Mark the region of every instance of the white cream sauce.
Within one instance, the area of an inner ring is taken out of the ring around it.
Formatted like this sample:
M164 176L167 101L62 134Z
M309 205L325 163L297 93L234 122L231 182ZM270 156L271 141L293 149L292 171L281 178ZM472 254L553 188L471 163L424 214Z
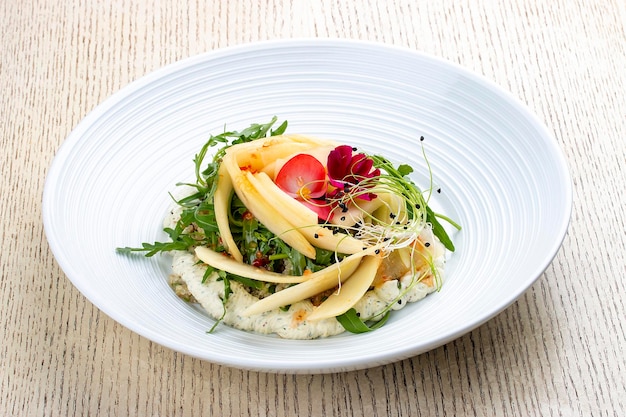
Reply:
M203 277L207 267L198 263L198 259L194 254L183 251L173 251L172 269L174 274L180 276L187 286L189 291L212 318L217 319L223 316L222 322L238 329L264 334L274 334L286 339L312 339L329 337L346 331L335 318L307 322L306 316L316 308L309 300L294 303L287 311L278 309L247 317L242 315L243 311L260 299L248 293L243 285L235 281L230 282L232 292L226 305L226 312L222 301L224 296L224 284L215 273L203 283ZM436 290L435 286L429 286L422 282L414 283L412 274L409 273L400 279L400 286L397 280L390 280L367 292L354 307L361 318L374 317L393 302L392 309L397 310L405 307L408 303L418 301ZM439 274L439 279L443 279L445 252L443 245L434 237L429 229L425 229L426 237L433 245L430 250ZM174 209L163 222L166 227L174 227L180 215L180 209ZM407 291L398 301L394 302L401 293Z
M306 317L315 308L310 301L302 301L294 304L286 311L279 309L248 317L241 315L245 309L256 302L259 299L248 293L240 283L232 281L230 282L232 292L226 305L226 311L222 322L238 329L265 334L274 333L283 338L296 339L311 339L327 337L341 333L345 330L335 318L307 322ZM173 254L173 273L180 276L196 299L212 318L218 319L225 313L222 301L224 294L224 283L214 274L202 284L202 280L206 267L198 263L198 259L191 253L176 250ZM412 280L411 274L407 274L400 281L400 289L397 280L391 280L369 291L354 307L361 317L373 317L399 296L400 292L408 287ZM409 303L420 300L436 289L419 282L392 306L392 310L399 310ZM439 269L441 275L443 264L440 262Z

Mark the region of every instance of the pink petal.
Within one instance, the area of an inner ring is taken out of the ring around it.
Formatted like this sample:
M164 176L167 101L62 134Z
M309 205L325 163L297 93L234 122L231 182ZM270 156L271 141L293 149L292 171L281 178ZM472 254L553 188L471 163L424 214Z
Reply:
M298 154L287 161L276 175L275 182L281 189L294 198L316 198L324 195L327 187L326 176L326 171L321 162L311 155L307 154Z
M333 216L332 206L324 200L310 199L312 200L297 200L302 204L313 211L318 215L318 218L324 221L330 221Z

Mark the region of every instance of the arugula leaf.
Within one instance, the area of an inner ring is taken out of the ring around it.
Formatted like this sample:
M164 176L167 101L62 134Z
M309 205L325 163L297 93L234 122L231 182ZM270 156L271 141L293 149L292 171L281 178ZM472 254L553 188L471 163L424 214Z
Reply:
M426 221L430 223L432 227L433 234L437 237L446 248L452 252L456 251L455 250L454 244L441 224L438 220L436 215L430 207L426 206L426 213L427 211Z
M232 292L229 276L225 271L218 270L219 279L222 279L224 282L224 293L223 302L224 306L228 301Z
M179 250L187 250L188 247L195 245L198 242L189 235L181 235L179 231L171 228L164 228L164 230L173 241L166 242L142 243L142 248L122 247L116 248L116 252L124 254L129 254L133 252L146 252L144 256L151 257L158 253Z
M142 247L122 247L116 248L117 253L129 254L135 252L144 252L148 258L158 253L176 250L188 250L198 245L211 247L216 250L222 250L219 237L219 232L213 206L213 197L217 184L219 164L228 147L234 144L248 142L266 137L268 133L272 135L283 134L287 127L287 120L274 130L270 130L277 120L275 115L270 122L263 124L254 124L240 132L234 131L227 131L218 135L211 135L209 139L195 156L193 160L196 179L196 183L180 183L176 185L186 185L195 188L196 192L179 200L175 200L183 209L175 229L164 229L172 241L166 242L142 243ZM220 144L224 145L215 154L212 161L205 165L205 161L209 149ZM182 232L191 226L193 230L192 232Z
M286 131L288 124L287 120L286 122L285 120L279 127L274 130L271 130L270 132L270 136L274 136L281 135Z
M230 280L227 273L220 270L216 270L219 276L218 280L223 280L224 284L224 296L222 299L223 312L221 317L218 319L207 333L213 333L214 331L224 318L227 312L226 305L232 293L231 285Z
M405 164L400 164L397 169L398 173L402 176L406 176L414 172L413 168L409 165Z
M375 322L368 324L361 319L354 308L351 308L343 314L335 318L343 326L346 331L357 334L369 332L377 329L381 327L385 324L389 317L391 311L387 311L380 321Z
M143 243L141 248L127 247L119 247L115 249L117 253L125 254L129 254L133 252L145 252L145 257L151 257L158 253L162 252L166 252L176 250L187 250L187 243L180 241L175 242L165 242Z
M245 286L256 289L261 289L263 288L265 284L263 282L252 279L249 278L236 275L229 274L230 279L238 282L244 285Z

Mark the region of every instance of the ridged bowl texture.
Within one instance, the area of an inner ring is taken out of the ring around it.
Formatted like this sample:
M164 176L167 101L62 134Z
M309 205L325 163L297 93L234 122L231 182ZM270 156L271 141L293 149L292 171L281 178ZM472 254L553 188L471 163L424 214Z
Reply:
M292 40L254 43L210 52L172 64L133 82L103 102L82 120L59 149L47 176L43 200L43 220L50 247L69 280L99 309L126 327L161 345L211 362L239 368L271 372L304 373L334 372L367 368L417 355L457 338L501 312L531 286L553 260L567 231L572 201L571 182L564 157L552 135L518 100L483 78L449 62L410 50L376 43L342 40ZM245 332L221 325L214 334L206 334L214 322L203 311L177 298L166 282L171 269L168 257L122 256L114 248L166 239L161 222L173 202L167 192L176 192L176 182L193 181L193 157L210 135L268 121L275 115L289 122L288 132L308 134L345 143L414 167L413 180L424 189L431 187L424 151L433 174L432 207L463 225L461 232L447 227L457 248L446 264L446 278L442 290L393 314L387 325L376 331L359 335L347 333L326 339L297 341Z

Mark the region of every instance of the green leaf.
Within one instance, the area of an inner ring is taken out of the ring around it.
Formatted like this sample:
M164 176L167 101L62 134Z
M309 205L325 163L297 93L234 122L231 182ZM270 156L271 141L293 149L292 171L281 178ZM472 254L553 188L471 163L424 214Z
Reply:
M281 135L286 131L288 124L289 123L285 120L279 127L274 130L272 130L270 131L270 135L273 136Z
M215 270L216 269L212 267L208 265L207 264L207 268L204 273L201 282L203 284L205 284L208 279Z
M410 165L404 164L400 164L397 169L398 173L402 176L406 176L410 174L414 171L412 167Z
M436 214L427 205L426 210L427 214L426 221L430 223L432 227L433 234L437 237L446 248L452 252L454 252L455 248L453 243L445 230L441 224L438 220Z
M146 252L145 255L147 257L151 257L160 252L167 252L177 250L186 250L190 242L184 241L177 241L175 242L165 242L143 243L141 248L124 247L120 247L116 248L116 252L123 254L129 254L133 252Z
M336 317L337 321L343 326L346 331L357 334L369 332L377 329L381 327L385 324L389 317L391 311L387 311L380 321L369 324L369 325L360 318L354 308L348 309L348 311L341 315Z
M230 279L238 282L244 285L244 286L256 289L262 289L264 285L262 282L252 279L245 277L243 277L236 275L229 274Z
M224 271L218 270L218 274L220 278L224 281L224 295L223 302L224 308L232 293L232 291L229 278L230 274L228 274Z
M278 121L275 115L270 122L263 124L253 124L240 132L226 132L210 137L193 159L196 183L178 183L195 188L195 192L190 195L178 200L172 198L184 209L175 229L164 229L171 239L171 242L142 243L142 247L122 247L116 248L117 253L129 254L135 252L145 252L145 256L150 257L160 252L166 252L176 250L188 250L199 245L208 246L218 250L220 249L218 230L212 202L217 183L219 165L226 149L234 144L248 142L266 137L268 134L273 135L283 134L287 126L287 120L274 130L270 128ZM212 161L205 163L209 148L222 144L215 154ZM192 232L185 231L191 226Z

